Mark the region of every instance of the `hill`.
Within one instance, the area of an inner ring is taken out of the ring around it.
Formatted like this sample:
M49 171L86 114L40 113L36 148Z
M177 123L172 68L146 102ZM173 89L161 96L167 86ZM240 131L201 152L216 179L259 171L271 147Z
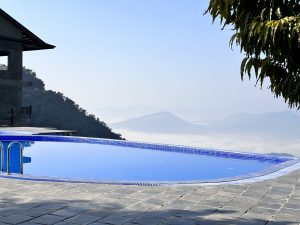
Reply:
M33 105L32 114L32 118L29 126L44 127L51 127L64 130L76 130L78 135L81 136L105 138L116 139L122 139L120 134L114 133L108 126L93 115L87 113L87 111L81 108L72 100L62 94L62 93L49 90L45 90L44 82L36 76L36 73L31 70L24 68L23 71L23 79L32 83L32 86L26 87L23 88L23 105L26 106Z
M154 133L200 133L204 131L202 126L195 125L188 122L168 112L159 112L148 115L134 118L115 123L109 124L113 128L120 129L124 129L138 131Z
M169 112L163 112L155 113L122 121L117 123L110 124L112 128L132 131L141 131L147 133L159 133L170 134L174 133L189 134L208 134L212 135L215 133L226 134L253 135L264 137L289 138L300 138L300 116L294 113L287 111L282 112L275 112L259 114L253 114L241 113L232 115L219 120L208 122L204 125L194 124L193 123L182 119Z

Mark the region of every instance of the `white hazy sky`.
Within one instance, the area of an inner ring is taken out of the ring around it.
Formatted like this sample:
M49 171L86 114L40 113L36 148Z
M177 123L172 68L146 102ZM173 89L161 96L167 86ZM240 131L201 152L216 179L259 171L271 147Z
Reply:
M288 110L287 106L282 99L275 99L267 88L254 87L254 80L242 82L239 75L240 62L243 56L238 49L231 50L228 45L231 34L230 29L221 30L218 22L213 25L210 15L203 15L209 1L197 0L63 0L0 0L1 8L46 42L58 46L53 50L28 52L24 54L24 65L28 68L33 69L46 84L46 88L61 92L78 103L89 112L94 113L97 108L108 107L119 107L135 105L145 105L157 107L178 107L214 109L226 112L243 112L256 113L274 111Z

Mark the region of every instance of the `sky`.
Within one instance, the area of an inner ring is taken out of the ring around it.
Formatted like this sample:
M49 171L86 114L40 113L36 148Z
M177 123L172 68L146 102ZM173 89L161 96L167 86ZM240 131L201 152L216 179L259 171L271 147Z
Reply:
M255 80L246 80L242 82L240 78L240 63L243 57L238 48L230 49L229 42L232 32L229 28L222 30L219 23L212 24L212 18L208 15L203 15L208 5L209 0L62 0L25 0L0 0L0 7L22 24L46 42L57 46L54 50L33 51L24 53L24 66L35 71L39 77L45 82L46 88L63 93L91 113L97 114L98 108L113 107L127 107L141 105L160 108L173 107L196 109L209 109L229 113L244 112L255 113L290 110L281 98L275 99L269 89L267 81L262 89L255 85Z

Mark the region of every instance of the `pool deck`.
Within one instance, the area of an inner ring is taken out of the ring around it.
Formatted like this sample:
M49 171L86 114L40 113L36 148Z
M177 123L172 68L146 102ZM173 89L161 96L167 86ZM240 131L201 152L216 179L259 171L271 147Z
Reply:
M76 134L77 132L74 130L59 130L55 128L51 128L35 127L0 127L0 132L16 132L25 133L28 135L64 135L71 136Z
M179 224L188 225L192 224L217 225L221 224L244 225L254 224L263 225L289 225L300 224L300 170L296 170L287 175L282 176L275 179L252 183L235 185L229 184L202 186L198 185L156 186L135 186L71 183L64 183L29 181L0 178L0 224L22 224L26 225L49 224L69 225L74 224L87 224L98 225L111 224L142 225L165 224L174 225Z

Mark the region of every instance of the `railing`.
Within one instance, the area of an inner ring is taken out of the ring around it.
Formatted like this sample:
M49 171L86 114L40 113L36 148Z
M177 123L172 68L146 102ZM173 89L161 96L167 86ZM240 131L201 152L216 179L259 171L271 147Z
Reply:
M23 106L21 109L21 114L24 119L31 119L32 113L32 107L31 105L27 107Z
M11 148L14 144L18 144L20 148L20 174L23 174L23 147L22 143L17 141L15 141L11 142L8 146L7 151L7 174L10 174L10 156Z
M4 146L2 142L0 142L0 151L1 163L0 161L1 165L0 168L1 172L4 171Z
M20 174L23 174L23 147L22 143L17 141L13 141L8 145L7 152L7 174L10 174L11 156L11 149L13 145L17 144L19 145L20 153L19 158L20 156ZM4 170L4 146L2 142L0 142L0 146L1 162L1 168L0 166L2 173Z

